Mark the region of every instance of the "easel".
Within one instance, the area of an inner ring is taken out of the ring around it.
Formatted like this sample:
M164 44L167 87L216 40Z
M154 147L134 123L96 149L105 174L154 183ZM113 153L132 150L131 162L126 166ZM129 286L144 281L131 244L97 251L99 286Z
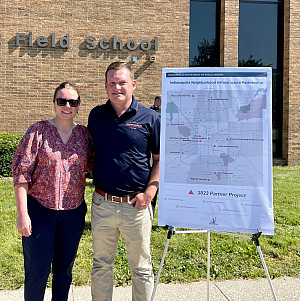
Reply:
M259 253L268 281L274 300L277 301L277 299L271 280L265 261L263 255L262 251L260 247L259 238L261 236L261 232L259 231L251 236L240 235L228 232L217 231L205 230L187 230L177 231L174 227L166 225L166 229L168 229L167 239L164 250L159 269L154 287L151 298L151 301L155 300L154 299L158 284L167 251L170 240L172 236L176 233L202 233L207 232L208 236L207 241L207 301L209 301L209 294L210 272L210 232L231 236L242 238L251 239L255 244Z

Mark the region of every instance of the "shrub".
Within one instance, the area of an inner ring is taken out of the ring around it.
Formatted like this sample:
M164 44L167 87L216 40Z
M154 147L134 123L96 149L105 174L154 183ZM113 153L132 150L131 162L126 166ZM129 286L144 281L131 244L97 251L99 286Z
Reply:
M12 176L11 170L12 160L17 147L22 137L22 135L13 134L7 133L0 133L0 177L3 177Z

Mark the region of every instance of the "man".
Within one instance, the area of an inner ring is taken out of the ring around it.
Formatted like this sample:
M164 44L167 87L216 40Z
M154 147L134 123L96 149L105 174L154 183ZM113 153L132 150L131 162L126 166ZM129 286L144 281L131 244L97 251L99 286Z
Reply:
M92 296L94 301L104 301L112 300L113 282L113 268L120 232L123 236L126 244L128 260L132 271L132 299L137 301L150 300L154 281L150 250L150 239L153 215L149 205L158 188L159 176L159 142L160 118L156 112L138 103L133 96L136 85L131 68L123 62L113 62L107 69L105 75L105 88L109 99L106 104L93 108L89 116L88 127L94 139L95 151L93 177L95 188L92 205L92 225L94 258L91 276ZM152 153L153 159L153 165L150 169L149 160Z
M150 108L157 112L160 116L161 112L161 95L160 97L159 95L155 97L154 102L154 103Z
M160 117L161 115L161 96L159 95L157 95L154 100L154 104L149 108L157 112ZM158 193L158 189L151 203L153 214L154 215L156 205L157 201ZM151 161L152 163L152 160Z

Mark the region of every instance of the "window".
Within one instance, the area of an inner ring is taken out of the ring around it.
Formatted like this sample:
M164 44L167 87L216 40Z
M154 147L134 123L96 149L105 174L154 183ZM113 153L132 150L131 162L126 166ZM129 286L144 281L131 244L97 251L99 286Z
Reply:
M273 74L272 84L273 88L272 94L273 98L273 155L278 158L282 156L282 93L283 71L283 5L282 0L240 0L239 15L239 66L272 66Z
M219 44L220 30L219 22L220 18L220 0L190 0L190 22L189 45L189 66L213 67L220 65L220 48Z

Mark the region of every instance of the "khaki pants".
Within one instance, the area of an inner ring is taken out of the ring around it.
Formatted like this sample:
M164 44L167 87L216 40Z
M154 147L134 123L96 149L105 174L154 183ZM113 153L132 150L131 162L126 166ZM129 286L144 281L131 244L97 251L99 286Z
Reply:
M128 259L132 273L132 300L137 301L149 301L152 294L154 279L151 260L150 247L150 239L152 224L152 212L150 206L144 210L136 210L133 206L126 203L118 203L107 200L96 192L94 192L91 213L91 217L93 240L93 249L94 253L93 266L91 274L92 301L107 301L112 300L113 284L113 267L120 233L123 235L126 246Z

